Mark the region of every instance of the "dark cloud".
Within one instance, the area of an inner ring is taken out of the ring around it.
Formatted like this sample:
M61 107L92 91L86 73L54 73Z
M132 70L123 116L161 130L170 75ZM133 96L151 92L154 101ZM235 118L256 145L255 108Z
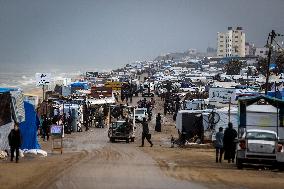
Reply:
M237 0L142 0L64 0L0 0L0 70L32 69L36 71L40 69L64 69L71 70L100 69L110 69L137 60L151 59L162 53L173 51L183 51L189 48L196 48L203 51L209 46L216 46L216 32L226 30L227 26L243 26L247 35L247 40L261 47L265 44L267 34L273 29L284 34L283 14L284 1L280 0Z

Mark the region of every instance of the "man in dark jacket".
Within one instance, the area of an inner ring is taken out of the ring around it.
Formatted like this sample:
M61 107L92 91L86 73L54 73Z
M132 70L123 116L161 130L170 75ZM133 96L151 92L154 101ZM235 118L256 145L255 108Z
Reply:
M227 162L230 163L232 161L234 163L236 147L236 143L235 140L237 136L237 132L233 127L232 122L228 123L228 127L225 131L224 134L223 145L225 153L224 155L224 159L229 161Z
M153 144L150 139L149 130L148 124L145 117L144 119L143 117L142 127L143 125L142 138L142 143L141 147L145 146L144 145L144 143L145 137L147 140L151 145L152 148Z
M19 157L19 149L21 145L21 137L18 123L15 123L14 127L15 128L11 130L8 136L9 144L11 152L11 161L13 161L14 155L15 150L16 152L16 163L18 163Z

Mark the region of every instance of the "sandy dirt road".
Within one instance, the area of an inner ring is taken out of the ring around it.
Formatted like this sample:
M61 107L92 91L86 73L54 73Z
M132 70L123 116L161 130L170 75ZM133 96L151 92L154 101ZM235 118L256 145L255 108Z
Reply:
M179 181L173 178L166 176L161 170L156 162L148 155L140 150L137 143L128 144L124 142L110 143L108 141L107 135L102 136L97 136L97 140L96 143L102 143L102 145L92 151L89 151L89 155L83 160L70 169L65 171L57 177L57 179L53 184L49 185L49 189L71 189L80 188L117 189L128 189L126 188L147 189L186 188L186 189L191 188L202 189L206 187L186 181Z

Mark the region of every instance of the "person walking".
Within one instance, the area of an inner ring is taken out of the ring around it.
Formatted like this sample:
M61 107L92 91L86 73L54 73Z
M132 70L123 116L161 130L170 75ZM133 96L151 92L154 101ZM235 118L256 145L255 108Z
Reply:
M221 126L219 129L219 132L216 133L215 147L216 151L216 163L220 162L219 163L223 162L222 161L223 149L223 140L224 136L223 129Z
M234 163L235 156L236 146L235 138L237 137L237 132L234 128L233 130L233 125L230 121L228 124L228 128L225 130L224 134L223 145L225 153L224 155L224 159L229 161L227 162L229 163Z
M8 136L8 138L11 154L11 162L13 161L14 155L15 150L16 152L16 163L18 163L19 157L19 149L21 145L21 136L19 128L19 124L17 123L14 124L14 129L11 130Z
M161 115L159 112L158 115L156 117L156 122L155 131L160 132L161 132L161 118L162 120Z
M150 143L150 144L152 148L153 144L151 140L151 137L150 137L148 124L145 117L144 119L143 117L142 127L143 125L142 138L142 143L140 147L144 147L144 143L145 137L149 143Z
M44 115L43 118L42 126L43 134L43 141L49 140L49 121L46 115Z

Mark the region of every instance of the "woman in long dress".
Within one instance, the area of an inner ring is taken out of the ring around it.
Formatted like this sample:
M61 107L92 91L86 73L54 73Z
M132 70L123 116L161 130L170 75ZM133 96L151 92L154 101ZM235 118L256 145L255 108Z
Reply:
M159 112L156 118L156 122L155 131L160 132L161 132L161 115Z

